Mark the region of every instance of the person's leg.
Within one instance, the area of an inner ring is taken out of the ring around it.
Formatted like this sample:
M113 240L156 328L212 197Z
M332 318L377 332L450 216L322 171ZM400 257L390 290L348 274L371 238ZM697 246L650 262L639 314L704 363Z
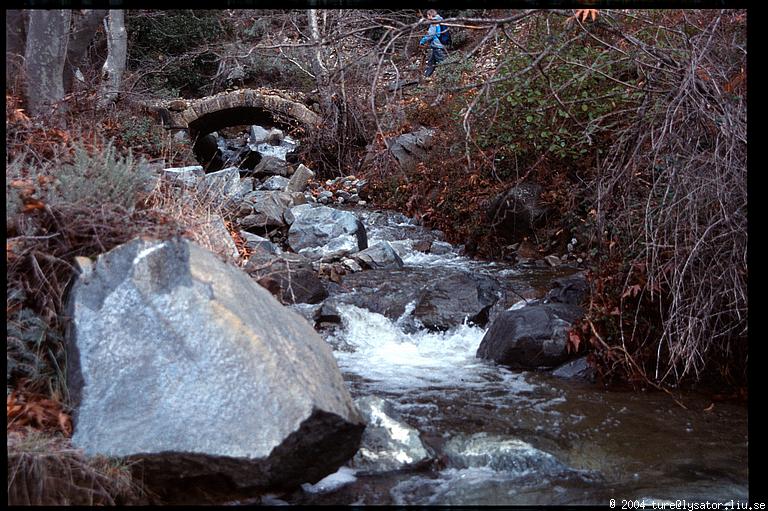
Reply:
M433 72L438 64L447 58L447 53L444 49L438 48L432 48L430 56L426 68L425 73L425 77L430 77Z
M433 72L435 68L437 63L436 58L436 51L438 50L433 48L431 51L430 56L427 62L424 75L429 78Z
M439 64L447 58L447 51L444 49L439 48L435 48L433 51L434 53L435 65Z

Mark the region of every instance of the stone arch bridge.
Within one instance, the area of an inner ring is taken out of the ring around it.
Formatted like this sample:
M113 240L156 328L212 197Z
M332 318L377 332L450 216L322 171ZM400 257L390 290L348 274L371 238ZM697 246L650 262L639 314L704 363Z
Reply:
M285 129L306 131L319 127L321 117L307 105L312 103L304 94L271 89L237 89L193 100L178 99L154 102L151 107L159 113L162 123L170 130L187 131L195 153L200 157L208 151L203 142L207 134L229 126L257 124L267 126L275 126Z
M300 126L306 128L316 128L320 121L320 116L307 106L309 101L304 94L270 89L238 89L219 93L215 95L192 100L178 99L155 102L154 106L163 110L163 122L171 129L186 129L200 133L208 133L227 126L263 122L269 122L286 127Z

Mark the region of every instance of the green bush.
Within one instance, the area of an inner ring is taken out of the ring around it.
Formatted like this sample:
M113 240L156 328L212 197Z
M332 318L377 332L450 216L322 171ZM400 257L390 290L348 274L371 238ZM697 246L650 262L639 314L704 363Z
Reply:
M505 62L498 74L498 78L511 77L497 84L477 108L495 120L479 127L477 141L481 148L498 150L497 162L502 169L510 167L503 160L514 161L524 167L539 159L542 155L566 162L578 161L599 144L608 130L623 118L615 113L630 104L636 104L640 96L625 86L597 72L587 70L584 66L612 76L619 74L631 75L632 69L620 69L618 64L609 60L615 56L592 46L585 40L574 42L544 58L539 65L522 74L532 63L531 56L518 53ZM529 40L529 52L535 56L549 45L557 47L570 35L564 33L546 38L532 36Z

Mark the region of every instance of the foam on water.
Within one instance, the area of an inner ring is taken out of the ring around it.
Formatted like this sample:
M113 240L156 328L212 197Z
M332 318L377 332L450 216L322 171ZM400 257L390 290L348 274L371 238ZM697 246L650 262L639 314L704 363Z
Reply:
M444 332L432 332L425 330L408 333L401 328L400 321L393 321L382 315L348 304L342 304L337 307L344 326L329 338L331 344L352 347L351 351L336 351L335 355L342 370L377 382L377 387L384 390L406 390L429 387L455 387L458 383L462 388L482 386L488 384L487 374L489 367L487 363L474 357L486 330L482 328L465 324ZM505 385L529 387L521 375L493 368L496 378L500 375ZM409 315L409 306L403 316Z
M344 466L342 466L338 471L327 476L315 484L306 483L301 486L303 490L309 493L325 493L334 491L343 486L351 483L357 480L355 476L356 472L354 469Z

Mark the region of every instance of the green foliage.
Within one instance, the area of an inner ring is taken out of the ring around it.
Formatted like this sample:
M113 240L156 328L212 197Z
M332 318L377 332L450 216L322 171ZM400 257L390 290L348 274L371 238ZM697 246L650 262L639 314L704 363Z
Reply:
M513 77L496 85L488 98L479 107L480 111L494 111L494 121L482 127L477 140L482 148L500 149L498 160L513 160L524 166L545 155L563 161L575 161L584 157L606 131L622 119L614 113L640 98L635 91L600 74L586 70L586 66L612 76L618 73L631 74L632 69L618 69L618 64L608 61L609 54L582 42L571 44L533 69L522 73L531 63L530 56L519 54L509 59L501 69L499 77ZM532 54L543 50L546 44L561 44L557 37L546 39L531 37L531 44L535 47Z
M58 181L49 199L52 204L63 203L76 204L80 203L98 205L107 204L119 206L128 210L132 210L138 198L139 193L145 188L149 177L142 162L135 162L130 150L126 157L120 157L114 147L110 142L101 153L91 154L81 146L76 148L73 162L63 165L57 176Z

